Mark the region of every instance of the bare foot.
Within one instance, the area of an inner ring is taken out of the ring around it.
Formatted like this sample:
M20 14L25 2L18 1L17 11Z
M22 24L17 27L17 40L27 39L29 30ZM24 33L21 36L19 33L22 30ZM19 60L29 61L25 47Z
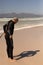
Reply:
M10 62L15 62L17 60L13 59L9 59Z

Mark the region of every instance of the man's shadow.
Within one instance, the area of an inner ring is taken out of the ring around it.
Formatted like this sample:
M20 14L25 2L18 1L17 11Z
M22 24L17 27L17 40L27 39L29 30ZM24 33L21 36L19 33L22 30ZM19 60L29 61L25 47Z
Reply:
M36 50L34 51L24 51L18 55L17 55L13 57L17 59L15 60L19 60L25 57L29 57L33 56L37 54L37 52L41 51L40 50Z

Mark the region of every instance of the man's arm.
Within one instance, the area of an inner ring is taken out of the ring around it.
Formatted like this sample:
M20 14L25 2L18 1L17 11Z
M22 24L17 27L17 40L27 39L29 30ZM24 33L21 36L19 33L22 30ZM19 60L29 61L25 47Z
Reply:
M11 20L8 26L8 31L10 39L11 38L13 38L13 29L12 20Z

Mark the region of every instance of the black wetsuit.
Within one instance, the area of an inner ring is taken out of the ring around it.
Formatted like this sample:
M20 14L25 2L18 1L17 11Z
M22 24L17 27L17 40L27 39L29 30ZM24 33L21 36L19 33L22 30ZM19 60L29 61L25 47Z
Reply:
M4 32L6 33L5 37L7 46L7 54L9 58L13 59L13 39L9 37L11 36L9 35L13 35L14 27L14 23L11 19L9 22L8 20L8 23L3 26Z

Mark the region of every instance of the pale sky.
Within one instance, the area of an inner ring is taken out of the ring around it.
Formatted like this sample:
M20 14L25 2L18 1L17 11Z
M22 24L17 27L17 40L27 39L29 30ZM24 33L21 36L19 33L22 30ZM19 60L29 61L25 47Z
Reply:
M0 13L12 13L13 12L20 13L24 12L25 13L32 13L39 14L43 14L43 0L0 0Z

